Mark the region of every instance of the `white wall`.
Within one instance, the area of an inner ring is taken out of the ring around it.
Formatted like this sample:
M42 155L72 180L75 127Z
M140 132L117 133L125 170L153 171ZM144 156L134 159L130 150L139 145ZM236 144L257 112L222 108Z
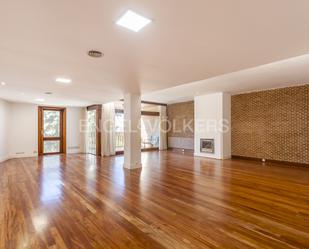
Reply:
M231 111L231 98L229 94L221 93L216 93L200 96L195 97L194 102L195 121L194 144L194 153L196 156L209 157L213 158L220 159L230 158L231 154L231 135L230 131ZM207 153L200 153L200 138L210 139L214 139L215 143L215 154ZM227 121L228 128L228 132L224 133L222 128L223 120Z
M10 107L10 103L6 101L0 99L0 162L7 160L9 157L9 145L8 147L9 139L9 117Z
M9 152L11 158L37 156L38 146L38 106L33 104L17 103L11 103L10 118ZM80 132L80 121L83 117L83 108L71 107L67 107L67 153L76 153L83 152L83 147L82 136Z
M10 129L9 148L10 156L11 158L22 157L29 157L37 155L38 145L38 109L37 105L32 104L16 103L11 103L10 122Z
M79 153L84 152L84 136L82 132L81 134L81 120L85 119L84 114L84 108L74 107L68 107L67 110L67 153Z

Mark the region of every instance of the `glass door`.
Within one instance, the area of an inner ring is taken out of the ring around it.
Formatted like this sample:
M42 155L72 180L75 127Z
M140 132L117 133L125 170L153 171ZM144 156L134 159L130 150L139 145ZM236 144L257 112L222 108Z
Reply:
M116 152L120 152L124 151L124 116L123 112L119 112L119 111L115 113L115 148Z
M160 118L159 114L153 115L155 114L151 115L142 115L141 118L141 142L142 150L153 149L158 149L159 147L160 127Z
M40 155L65 153L65 123L64 121L65 109L61 108L43 107L39 107L39 153Z
M160 112L145 111L141 111L141 147L142 151L157 149L159 148L160 126ZM115 109L115 144L116 154L121 154L124 150L124 113L123 109Z
M92 154L97 156L101 156L101 123L102 109L102 105L93 105L87 107L87 124L86 145L86 153Z
M87 127L88 125L87 134L86 153L96 155L97 150L96 146L97 142L96 125L96 110L88 110L87 113Z

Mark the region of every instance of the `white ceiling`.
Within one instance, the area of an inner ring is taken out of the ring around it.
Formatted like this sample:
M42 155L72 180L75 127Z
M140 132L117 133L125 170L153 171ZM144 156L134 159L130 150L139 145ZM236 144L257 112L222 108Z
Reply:
M169 101L176 101L178 97L173 91L169 93L170 97L162 96L155 91L177 86L183 84L212 78L221 75L229 83L219 82L213 79L203 81L207 88L200 89L206 92L213 89L235 92L298 83L299 80L308 80L306 71L284 67L293 76L294 72L303 74L289 78L289 83L282 77L282 81L277 77L269 77L266 70L273 70L274 66L268 66L258 74L258 79L254 78L257 72L252 72L252 77L242 79L226 78L230 73L302 55L309 54L309 0L215 0L150 0L146 1L96 0L89 1L75 0L55 0L51 1L33 0L0 0L0 80L7 83L5 87L0 86L0 97L14 101L33 102L33 98L45 98L47 104L80 106L95 103L102 103L123 98L124 92L142 92L144 100ZM128 8L153 20L151 24L137 34L116 25L115 22ZM71 77L73 81L72 85L64 86L54 83L54 79L59 76ZM106 55L99 60L86 56L89 49L99 49ZM300 65L299 59L291 59L291 65ZM53 96L43 96L45 91L53 91ZM238 77L245 77L247 72L243 70ZM191 97L197 93L195 89L190 92Z
M211 78L182 85L161 90L146 94L144 97L150 101L160 101L171 104L172 103L188 101L193 100L195 96L222 91L233 94L256 91L260 90L290 86L309 84L309 53L308 55L300 56L288 59L251 68Z

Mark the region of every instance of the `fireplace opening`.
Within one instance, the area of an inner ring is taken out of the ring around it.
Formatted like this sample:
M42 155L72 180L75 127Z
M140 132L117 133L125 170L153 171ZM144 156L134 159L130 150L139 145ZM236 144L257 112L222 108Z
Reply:
M215 151L214 146L214 139L200 139L200 152L203 153L210 153L214 154Z

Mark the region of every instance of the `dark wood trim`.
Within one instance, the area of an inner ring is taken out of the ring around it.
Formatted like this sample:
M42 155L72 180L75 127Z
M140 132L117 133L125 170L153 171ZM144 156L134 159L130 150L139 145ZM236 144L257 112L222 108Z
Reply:
M153 151L157 151L160 149L158 147L155 147L151 148L145 148L141 150L142 152Z
M158 112L146 111L142 111L141 114L143 116L160 116L160 113Z
M102 144L101 139L101 129L102 113L102 107L100 104L97 108L97 121L96 119L97 124L96 139L97 143L96 150L97 156L101 156L101 148Z
M61 137L45 137L44 140L48 141L52 141L61 140Z
M100 106L102 109L102 105L100 105L96 104L96 105L87 106L86 109L87 107L87 111L93 110L97 110Z
M142 99L141 103L144 104L148 104L160 106L167 106L167 104L163 103L154 102L148 101L143 101ZM120 101L124 101L124 99L120 99Z
M95 110L96 112L96 147L96 156L101 156L101 148L102 144L101 139L101 130L102 112L102 105L96 104L98 105L92 105L87 107L87 111Z
M141 111L141 115L144 116L160 116L160 113L159 112L147 111ZM124 110L120 109L115 109L115 113L124 113Z
M38 155L43 155L43 108L45 107L40 107L39 105L38 110Z
M44 153L44 156L49 155L57 155L62 153L54 152L56 153Z
M141 101L142 104L148 104L162 106L167 106L167 104L163 103L152 102L148 101Z
M38 106L38 155L59 154L66 154L66 108L62 107ZM43 118L44 118L43 114L44 110L47 110L60 111L60 137L48 137L44 138L43 133ZM47 141L60 141L60 152L58 153L44 153L43 148L45 139Z
M260 162L264 164L270 163L277 164L285 165L294 166L308 167L309 165L309 164L301 163L291 162L278 160L268 159L267 158L265 162L262 161L262 158L249 157L243 156L232 155L232 159L236 159L245 160L251 161Z
M60 110L64 110L67 108L63 107L59 107L45 106L39 106L39 108L41 108L45 110L56 110L56 111Z
M62 120L61 127L62 125L61 129L61 133L62 141L61 139L62 149L62 153L66 154L66 108L63 108L61 112L62 116L61 122Z

